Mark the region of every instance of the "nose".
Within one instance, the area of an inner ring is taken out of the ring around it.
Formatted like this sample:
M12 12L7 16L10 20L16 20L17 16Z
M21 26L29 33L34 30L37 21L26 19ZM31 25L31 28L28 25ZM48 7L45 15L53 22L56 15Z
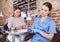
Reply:
M39 12L44 13L44 11L42 10Z

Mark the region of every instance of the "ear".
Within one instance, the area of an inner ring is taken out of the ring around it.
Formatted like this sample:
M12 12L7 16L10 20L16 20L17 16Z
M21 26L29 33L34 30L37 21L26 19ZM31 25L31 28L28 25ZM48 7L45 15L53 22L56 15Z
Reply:
M48 14L48 16L51 16L51 11L49 11Z

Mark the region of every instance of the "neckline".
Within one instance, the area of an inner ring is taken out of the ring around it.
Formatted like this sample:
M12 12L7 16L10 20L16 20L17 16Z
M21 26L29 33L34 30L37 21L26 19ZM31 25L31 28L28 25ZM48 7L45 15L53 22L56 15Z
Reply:
M47 18L43 19L45 20L41 22L41 18L40 16L39 22L41 23L45 23L48 18L48 15Z

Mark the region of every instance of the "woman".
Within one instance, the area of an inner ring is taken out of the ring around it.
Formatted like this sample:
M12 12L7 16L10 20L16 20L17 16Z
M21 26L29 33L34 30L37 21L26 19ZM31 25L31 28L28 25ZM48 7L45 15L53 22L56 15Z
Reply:
M43 3L43 4L40 11L40 16L37 17L34 21L34 23L33 23L31 28L29 28L30 32L35 33L35 35L31 38L31 42L50 42L50 39L51 41L53 37L56 32L56 26L55 21L51 18L49 17L50 13L50 12L52 9L52 4L48 2L47 2Z
M11 42L23 42L23 37L25 36L21 33L27 32L27 28L26 30L27 27L25 23L23 18L21 16L21 9L18 7L14 9L14 12L13 17L8 18L8 28L11 30L10 35L12 38L9 39L12 39ZM18 41L18 39L19 39L19 40Z

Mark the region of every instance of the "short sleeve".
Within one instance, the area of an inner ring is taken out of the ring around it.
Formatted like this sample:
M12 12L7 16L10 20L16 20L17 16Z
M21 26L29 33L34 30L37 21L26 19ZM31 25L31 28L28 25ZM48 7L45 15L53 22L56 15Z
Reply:
M49 29L48 33L55 34L53 33L57 33L56 30L56 25L54 20L51 20L49 23Z

